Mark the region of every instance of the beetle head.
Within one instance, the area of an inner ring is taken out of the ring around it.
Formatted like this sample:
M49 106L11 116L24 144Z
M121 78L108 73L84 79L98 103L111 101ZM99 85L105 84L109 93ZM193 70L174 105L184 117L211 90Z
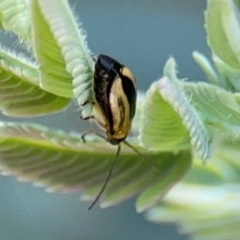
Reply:
M95 73L96 73L102 77L107 77L113 79L114 79L120 74L120 70L123 66L117 61L113 59L106 55L99 55L95 65Z

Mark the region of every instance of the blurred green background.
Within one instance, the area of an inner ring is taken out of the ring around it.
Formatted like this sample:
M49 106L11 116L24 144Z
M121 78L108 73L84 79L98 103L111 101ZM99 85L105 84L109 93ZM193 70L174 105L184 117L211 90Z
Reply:
M130 0L71 0L70 3L79 21L83 23L83 28L87 31L89 46L95 54L104 53L110 55L131 68L135 74L139 90L147 90L151 83L162 76L162 69L166 60L171 56L175 58L179 66L179 77L194 80L203 80L205 77L192 58L191 54L193 50L197 50L209 56L210 52L207 46L204 28L204 16L205 2L201 0ZM80 202L79 198L80 194L48 194L41 188L37 188L29 183L18 183L14 177L0 177L0 187L1 191L0 204L0 240L116 240L131 240L135 239L142 240L179 240L188 239L188 236L181 236L177 233L176 226L168 225L156 225L144 220L144 216L135 212L134 199L123 203L116 207L101 210L97 205L91 212L86 211L89 203ZM67 131L84 131L92 126L80 120L76 103L72 103L68 110L58 114L32 119L10 119L1 115L1 120L21 121L39 123L43 125ZM1 34L2 44L16 49L16 40L12 35Z

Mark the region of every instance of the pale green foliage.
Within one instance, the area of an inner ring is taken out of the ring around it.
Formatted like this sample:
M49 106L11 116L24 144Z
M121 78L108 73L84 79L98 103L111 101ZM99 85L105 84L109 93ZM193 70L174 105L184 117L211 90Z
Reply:
M30 1L31 18L33 26L33 44L36 58L40 63L41 87L46 90L57 95L65 97L73 97L72 81L75 86L74 92L77 99L80 95L86 95L85 98L81 97L81 103L89 99L91 96L85 93L91 92L92 85L93 65L93 61L88 50L83 31L79 31L73 17L66 0L55 0L51 1Z
M26 7L31 24L31 43L36 62L32 62L6 50L1 50L0 59L2 75L0 79L1 83L0 99L2 93L3 113L15 116L32 116L50 113L65 108L73 94L80 106L87 100L94 101L93 86L93 76L94 62L87 46L85 32L78 28L66 0L56 1L41 0L37 1L32 0ZM13 174L22 180L32 181L39 185L43 185L52 191L85 190L82 198L87 200L94 199L105 179L116 149L106 142L97 142L93 140L84 145L80 139L80 134L72 135L60 133L34 125L19 125L11 123L1 123L1 131L0 151L1 159L0 163L3 174ZM190 166L192 157L190 147L184 148L176 154L171 150L164 152L148 152L142 148L143 157L139 157L131 150L124 146L101 205L105 207L115 204L136 194L142 192L137 203L138 211L143 211L157 204L171 187L185 175ZM139 118L143 114L141 100L137 110L137 117L136 121L140 128L142 124ZM83 114L91 113L91 104L83 108ZM139 148L136 137L131 137L131 143ZM12 15L18 13L13 8Z
M148 91L138 99L136 116L133 125L133 137L129 138L129 142L142 152L144 157L137 156L131 149L124 147L114 169L113 175L101 201L101 207L111 206L140 193L136 205L138 212L146 211L147 217L153 222L175 222L180 224L182 233L193 234L194 239L237 239L240 233L239 227L240 211L240 164L239 159L240 133L240 84L239 79L240 65L240 26L238 9L232 0L208 0L205 18L209 45L212 49L213 63L200 53L194 52L193 57L206 74L209 82L191 82L177 78L175 60L171 57L165 65L162 78L152 84ZM0 4L0 22L1 27L16 34L31 47L35 62L25 59L1 47L0 52L0 108L4 114L19 117L42 115L65 109L72 97L76 98L80 107L87 100L94 101L93 86L94 61L87 45L85 33L77 24L66 0L3 0ZM82 200L91 200L95 198L103 184L116 151L109 143L92 138L84 145L80 139L80 134L67 134L31 124L18 124L0 122L0 165L3 175L15 175L20 181L33 181L36 185L45 187L50 191L83 191ZM89 115L93 105L89 104L83 108L83 116ZM137 140L138 128L141 132ZM204 167L201 162L208 163Z
M209 134L193 105L190 104L187 95L184 93L183 84L178 81L175 73L175 63L173 59L170 59L166 64L164 71L165 76L157 82L153 83L150 89L147 93L143 118L143 124L140 133L140 140L145 147L152 150L163 151L177 151L181 149L189 149L191 144L197 152L200 158L205 161L209 158ZM147 127L151 125L151 128Z
M211 156L207 165L201 169L196 164L193 168L185 177L182 182L173 187L164 200L162 205L157 206L151 209L147 214L148 219L155 222L174 222L179 224L181 233L192 234L192 239L201 240L221 240L238 239L240 232L240 189L239 132L240 113L239 94L240 87L239 76L240 68L239 63L240 17L238 9L233 0L208 0L205 15L205 26L208 36L208 43L212 50L214 67L208 59L201 54L196 52L193 54L194 58L202 68L209 80L213 85L206 83L193 83L181 82L185 94L189 96L190 103L194 106L204 124L211 133Z
M18 57L17 55L5 50L1 49L0 52L0 108L4 114L17 117L35 116L55 112L53 111L58 111L65 107L69 104L69 99L60 97L50 93L42 90L39 86L39 77L36 64L26 60Z
M208 80L212 83L216 85L220 85L218 77L215 71L210 62L204 55L199 52L195 51L194 53L193 51L193 57L195 60L202 68L208 78Z
M240 66L240 48L239 44L240 38L240 30L239 19L240 21L238 10L234 4L234 0L225 1L227 0L218 0L220 1L212 0L208 0L207 3L207 9L209 9L205 12L205 16L206 22L205 26L208 36L208 43L211 48L214 52L216 54L227 64L234 69L239 72Z
M31 24L31 22L29 18L29 12L27 8L27 4L28 0L1 0L0 3L0 22L1 20L0 26L6 30L11 31L18 35L21 38L26 40L30 38Z
M80 142L79 135L72 135L54 131L35 125L19 125L11 123L1 123L0 130L0 149L1 167L2 173L6 175L13 174L17 176L19 180L26 181L33 181L39 186L47 186L49 191L75 191L87 188L82 198L86 200L92 200L99 191L105 179L110 167L111 161L117 149L104 141L97 141L87 144ZM142 211L159 202L172 185L184 175L191 163L191 157L189 151L183 151L178 154L174 154L170 152L159 153L149 152L142 153L157 164L157 168L149 162L135 154L128 148L124 147L121 155L116 165L112 178L102 202L103 207L110 206L128 198L140 192L144 192L140 195L138 202L138 210Z

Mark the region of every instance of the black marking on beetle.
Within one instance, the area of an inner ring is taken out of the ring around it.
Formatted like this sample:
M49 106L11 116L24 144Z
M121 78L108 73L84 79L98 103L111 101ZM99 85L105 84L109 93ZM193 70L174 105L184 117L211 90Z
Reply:
M124 76L122 76L122 86L125 94L128 100L128 101L130 108L130 119L132 120L134 118L136 107L136 99L137 95L136 94L136 90L134 85L132 81L128 77Z

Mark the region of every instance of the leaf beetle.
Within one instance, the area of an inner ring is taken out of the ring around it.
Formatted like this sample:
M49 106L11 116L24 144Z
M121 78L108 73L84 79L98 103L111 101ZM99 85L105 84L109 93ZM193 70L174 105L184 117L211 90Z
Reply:
M94 134L104 139L113 145L117 145L118 147L116 154L105 182L97 196L88 209L90 210L100 198L106 187L111 177L115 162L121 151L121 141L139 155L142 156L141 153L125 140L130 133L133 118L135 114L137 93L136 86L136 82L131 70L116 60L106 55L100 54L95 62L94 79L94 85L95 101L93 102L88 101L82 104L82 106L90 103L94 105L95 115L83 118L83 120L92 119L104 130L106 131L106 137L98 133L91 131L86 132L81 137L84 143L85 141L85 136L89 134Z

